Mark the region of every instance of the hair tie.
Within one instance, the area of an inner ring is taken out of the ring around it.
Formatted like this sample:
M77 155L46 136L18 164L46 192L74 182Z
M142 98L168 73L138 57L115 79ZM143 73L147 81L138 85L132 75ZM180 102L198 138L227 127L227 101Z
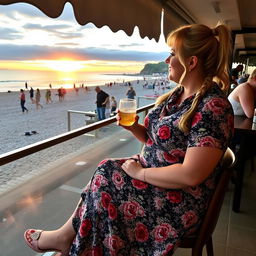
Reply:
M213 36L217 36L218 34L217 28L213 28L212 30Z

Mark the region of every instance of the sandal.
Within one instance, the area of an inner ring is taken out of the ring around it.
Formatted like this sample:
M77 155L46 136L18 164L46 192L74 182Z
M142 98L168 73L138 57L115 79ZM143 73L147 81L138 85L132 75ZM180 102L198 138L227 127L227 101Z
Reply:
M44 230L39 230L29 229L24 232L24 238L27 245L33 250L37 252L42 253L52 251L57 251L54 249L40 249L38 246L38 241L43 231Z

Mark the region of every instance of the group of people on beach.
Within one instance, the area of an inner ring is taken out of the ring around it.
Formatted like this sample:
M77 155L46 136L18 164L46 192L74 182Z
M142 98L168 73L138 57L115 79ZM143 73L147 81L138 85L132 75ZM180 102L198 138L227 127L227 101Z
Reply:
M31 87L29 91L29 92L31 103L36 105L36 109L43 108L42 104L40 103L41 97L41 93L39 88L36 89L35 98L34 97L34 89ZM21 107L23 114L26 111L28 114L28 109L25 107L26 97L25 93L23 89L20 89L20 101ZM47 97L47 101L50 102L52 102L51 97L51 92L47 92L46 90Z

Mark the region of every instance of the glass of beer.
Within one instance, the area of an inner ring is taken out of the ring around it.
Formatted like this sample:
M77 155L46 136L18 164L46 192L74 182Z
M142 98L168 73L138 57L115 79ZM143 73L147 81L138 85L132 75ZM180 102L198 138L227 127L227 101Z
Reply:
M123 125L124 126L130 126L134 124L136 115L136 100L134 99L122 98L124 99L120 99L119 106L119 113L120 117L119 124Z

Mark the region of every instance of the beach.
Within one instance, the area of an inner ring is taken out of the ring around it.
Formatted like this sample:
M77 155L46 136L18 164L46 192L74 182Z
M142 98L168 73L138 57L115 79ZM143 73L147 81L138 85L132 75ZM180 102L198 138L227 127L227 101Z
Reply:
M80 87L78 93L73 89L68 89L64 100L60 103L57 93L57 89L52 89L52 103L46 105L45 96L45 90L41 90L41 103L43 108L36 109L36 105L31 102L29 96L29 91L25 89L26 101L25 105L29 112L22 113L19 98L19 92L4 93L0 93L0 131L1 135L0 144L0 154L5 153L60 134L68 131L67 114L67 110L86 111L95 111L96 107L96 93L93 87L89 87L88 91ZM102 128L105 130L98 132L97 138L85 136L79 136L79 137L26 157L0 167L0 194L6 192L33 175L38 175L56 161L59 161L64 158L70 157L77 151L107 136L116 129L123 129L112 123L111 127ZM118 102L121 98L125 98L128 87L117 83L110 86L101 86L101 89L108 93L110 96L114 96ZM156 90L143 88L145 81L141 80L138 82L134 80L131 84L135 90L137 96L153 95L159 92ZM78 128L84 126L89 118L82 115L71 115L71 129ZM141 101L142 106L154 102L149 100ZM153 79L147 83L153 83ZM159 93L164 93L162 89Z

